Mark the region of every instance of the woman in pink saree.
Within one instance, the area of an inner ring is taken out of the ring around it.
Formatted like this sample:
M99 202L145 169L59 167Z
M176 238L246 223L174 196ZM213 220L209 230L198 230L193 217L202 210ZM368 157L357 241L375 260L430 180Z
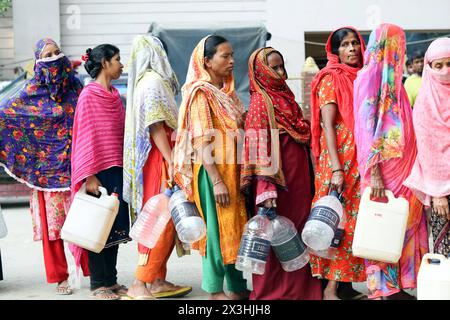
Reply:
M408 200L410 210L401 259L397 264L391 264L366 260L366 269L373 265L379 266L381 276L380 289L372 291L368 298L375 299L413 299L401 289L416 288L416 279L422 256L428 251L427 241L426 220L423 211L423 205L403 183L410 173L417 154L416 142L412 122L412 111L402 81L402 77L406 45L404 32L400 27L390 24L382 24L371 33L368 46L365 55L365 67L359 72L354 84L354 99L355 139L357 147L359 172L361 176L361 192L367 187L371 187L371 195L374 199L384 197L384 189L392 190L395 197L403 196Z
M424 205L431 206L432 210L429 221L433 237L433 251L446 256L450 255L450 215L449 210L450 188L450 65L450 38L439 38L432 42L426 52L422 86L417 97L413 114L413 122L417 140L418 153L411 174L403 185L411 188Z

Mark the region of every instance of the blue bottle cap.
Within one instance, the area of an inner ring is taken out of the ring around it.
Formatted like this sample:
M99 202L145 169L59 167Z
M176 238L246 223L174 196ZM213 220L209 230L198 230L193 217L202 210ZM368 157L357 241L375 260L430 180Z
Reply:
M269 220L273 220L277 215L276 210L276 208L272 207L273 208L260 207L258 210L258 214L261 215L266 216Z
M172 196L173 192L170 188L166 188L164 192L164 196L165 195L170 198Z
M174 193L182 189L176 184L175 184L172 189L173 194Z

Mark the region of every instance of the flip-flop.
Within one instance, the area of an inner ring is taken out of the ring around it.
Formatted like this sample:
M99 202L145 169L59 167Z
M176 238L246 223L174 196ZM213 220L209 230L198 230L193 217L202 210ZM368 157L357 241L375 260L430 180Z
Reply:
M184 296L188 294L192 291L192 287L188 286L187 286L180 288L181 289L167 291L159 292L152 292L152 295L156 298L176 298Z
M128 289L125 285L121 285L117 284L116 285L106 288L112 291L116 294L120 296L126 296L128 291Z
M90 292L89 298L100 300L118 300L121 298L111 290L103 288L100 288ZM103 294L114 294L118 297L112 297L108 298L102 297Z
M122 296L120 300L155 300L157 299L153 296L144 295L140 295L135 297L127 295L123 296Z

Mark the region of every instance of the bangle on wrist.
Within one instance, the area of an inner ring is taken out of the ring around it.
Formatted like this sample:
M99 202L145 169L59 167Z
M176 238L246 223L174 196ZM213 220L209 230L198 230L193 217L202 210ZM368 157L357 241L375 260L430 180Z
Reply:
M342 169L335 169L337 170L333 170L332 173L333 174L337 172L340 172L344 173L344 170Z
M213 186L215 186L223 182L222 179L220 179L216 180L213 184Z

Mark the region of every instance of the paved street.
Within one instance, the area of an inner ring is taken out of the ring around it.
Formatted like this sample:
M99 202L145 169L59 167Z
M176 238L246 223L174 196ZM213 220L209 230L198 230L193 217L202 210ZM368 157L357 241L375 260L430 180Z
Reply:
M32 229L31 218L28 206L16 207L1 207L8 227L9 233L7 237L0 240L0 248L2 257L4 280L0 282L0 300L18 299L23 300L81 300L88 299L89 291L89 278L82 278L80 290L76 290L73 295L67 296L56 295L56 285L46 283L42 247L42 243L32 241ZM193 251L191 256L186 256L178 259L175 252L170 259L168 266L168 275L167 280L178 284L193 286L193 291L184 299L196 299L200 300L207 299L207 295L200 289L201 279L201 258L197 252ZM137 250L135 241L120 246L118 260L118 266L119 282L128 286L132 282L137 260ZM74 261L66 245L66 254L69 266L74 266Z
M89 279L81 277L81 289L75 291L73 295L67 296L57 295L55 289L57 285L46 282L41 241L35 243L32 239L32 229L31 218L28 206L1 206L8 228L8 236L0 241L0 247L3 264L4 281L0 281L0 300L82 300L89 299ZM208 298L206 293L201 288L201 258L197 251L192 251L191 255L178 258L175 251L168 262L168 273L167 280L180 285L188 285L193 287L193 291L187 296L181 299L192 300L204 300ZM137 260L137 250L135 241L120 246L118 260L119 283L129 286L132 282ZM74 268L74 261L66 245L66 254L69 268ZM362 292L366 292L364 283L357 283L354 288ZM248 285L251 289L251 281Z

